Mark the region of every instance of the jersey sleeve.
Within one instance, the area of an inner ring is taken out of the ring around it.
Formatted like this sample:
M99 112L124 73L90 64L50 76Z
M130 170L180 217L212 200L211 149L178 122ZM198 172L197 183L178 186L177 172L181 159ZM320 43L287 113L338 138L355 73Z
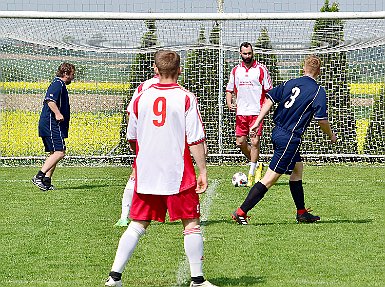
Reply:
M268 92L267 92L266 96L275 104L281 102L283 97L283 94L285 83L283 83L275 87Z
M269 91L273 88L271 79L270 74L267 68L265 67L264 66L265 73L264 71L263 86L263 90L267 92L268 91Z
M129 113L129 120L127 128L126 139L129 141L135 141L137 138L137 131L138 111L138 106L140 97L137 97L134 101L130 101L134 103L132 103L132 112Z
M318 94L315 99L313 103L313 108L315 109L314 118L315 120L319 120L328 119L327 108L327 101L326 92L324 88L320 86Z
M232 92L234 91L235 75L235 69L237 68L233 68L233 69L230 74L228 83L226 87L226 92Z
M52 101L56 103L58 102L61 94L62 87L62 83L58 80L54 81L53 81L47 90L44 100L45 101Z
M203 126L202 119L200 114L196 97L193 95L187 95L186 98L186 136L188 145L194 145L204 141L205 139L205 134Z

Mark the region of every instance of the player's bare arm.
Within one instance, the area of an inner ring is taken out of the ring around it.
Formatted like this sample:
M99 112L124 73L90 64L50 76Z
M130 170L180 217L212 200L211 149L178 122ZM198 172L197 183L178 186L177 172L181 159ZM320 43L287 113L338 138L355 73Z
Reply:
M199 175L197 181L197 187L196 192L199 193L204 193L207 189L208 185L207 178L206 157L205 150L205 146L204 142L198 144L190 146L189 148L192 155L195 161L199 171Z
M62 122L64 120L64 116L61 113L58 107L54 101L48 101L47 103L52 112L56 115L55 116L56 121Z
M329 138L332 143L336 143L337 139L336 135L332 130L330 124L328 120L319 120L318 123L321 129L324 133L328 135Z
M257 118L255 122L250 129L250 136L255 136L257 130L261 122L268 113L273 105L273 103L268 97L264 102L264 103L261 109L260 113Z
M233 94L230 92L226 92L226 102L229 109L229 110L234 111L236 108L236 103L235 105L232 101Z

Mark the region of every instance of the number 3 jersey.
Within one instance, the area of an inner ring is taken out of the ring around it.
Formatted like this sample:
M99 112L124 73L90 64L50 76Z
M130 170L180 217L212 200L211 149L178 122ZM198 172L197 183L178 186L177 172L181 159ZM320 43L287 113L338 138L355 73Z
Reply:
M283 83L273 89L267 93L267 97L271 99L275 103L279 103L274 114L274 121L275 125L299 136L303 134L313 117L317 120L327 119L327 102L325 89L321 86L312 78L308 76L304 76L299 78L293 79Z
M136 192L144 194L172 195L196 186L196 177L192 160L188 146L200 143L206 139L196 97L192 93L175 83L167 84L158 83L153 85L138 95L134 102L127 130L127 140L136 142Z

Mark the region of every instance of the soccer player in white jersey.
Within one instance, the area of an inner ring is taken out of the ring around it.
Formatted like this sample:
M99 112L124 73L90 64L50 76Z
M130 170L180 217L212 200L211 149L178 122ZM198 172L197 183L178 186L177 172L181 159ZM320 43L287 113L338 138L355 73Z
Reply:
M202 265L203 255L203 240L199 222L200 213L199 194L207 190L207 176L205 146L205 135L196 97L191 93L176 83L180 72L180 57L177 53L167 50L160 50L155 57L155 63L159 73L159 83L152 86L138 95L133 104L128 125L128 137L131 148L136 152L136 183L130 212L130 216L132 220L120 239L116 254L106 286L122 286L121 275L139 240L145 233L152 220L164 222L167 210L170 221L181 220L184 228L184 249L190 265L191 279L190 287L216 287L204 278ZM194 168L191 153L195 161L199 172L197 179Z
M253 49L251 43L245 42L240 45L240 55L243 61L232 69L226 89L226 100L228 108L232 111L236 111L236 127L235 131L236 137L236 145L240 148L242 152L250 161L250 167L248 175L248 186L252 186L254 181L255 183L259 181L262 175L262 163L258 163L260 150L260 138L262 134L263 122L260 124L255 136L250 136L250 145L248 142L248 137L250 130L260 112L262 106L264 102L266 92L272 89L272 82L267 68L263 65L254 60ZM234 95L237 102L233 103L233 95Z
M121 209L121 214L120 219L116 222L115 226L122 227L128 226L128 218L134 190L135 180L135 160L132 166L132 171L126 184L122 198ZM157 68L154 63L154 69L155 75L151 78L143 82L136 88L127 108L126 113L127 111L127 123L129 120L129 115L132 110L133 103L139 94L154 84L159 83L159 77ZM154 56L155 58L156 52Z

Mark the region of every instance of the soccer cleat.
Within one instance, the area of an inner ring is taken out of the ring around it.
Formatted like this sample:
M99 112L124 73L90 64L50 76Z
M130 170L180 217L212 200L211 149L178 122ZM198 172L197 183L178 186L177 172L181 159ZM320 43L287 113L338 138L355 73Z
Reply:
M215 285L206 280L207 281L205 281L202 283L194 283L193 280L190 284L190 287L219 287Z
M247 188L248 187L254 186L253 185L253 175L252 174L248 174Z
M121 220L120 218L114 226L119 227L127 227L128 225L128 218L124 218L123 220L121 217Z
M319 218L321 217L313 215L309 212L313 210L307 209L305 210L307 211L302 214L298 214L298 212L296 216L297 223L312 223L317 221L321 219Z
M32 179L33 184L34 184L38 187L43 191L47 191L48 189L48 187L43 183L42 179L37 177L38 176L34 176Z
M122 282L121 280L117 281L116 281L110 276L109 276L105 284L105 286L109 286L122 287Z
M237 210L232 213L232 219L238 223L240 225L248 225L248 221L246 220L250 217L246 215L244 216L240 215L238 215Z
M50 184L51 185L47 186L47 190L54 190L57 189L53 186L55 185Z
M260 163L257 168L255 172L255 183L256 183L261 180L262 176L263 169L263 165L264 164Z

